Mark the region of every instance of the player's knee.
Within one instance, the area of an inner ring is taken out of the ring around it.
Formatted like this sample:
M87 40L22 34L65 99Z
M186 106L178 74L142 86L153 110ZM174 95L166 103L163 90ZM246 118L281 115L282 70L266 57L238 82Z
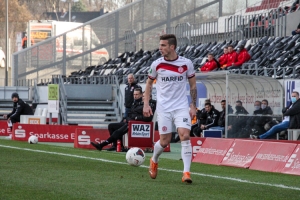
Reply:
M160 145L164 148L166 148L168 146L169 142L165 141L160 141Z
M182 134L181 138L180 136L181 140L182 141L189 140L190 138L189 132L188 134Z

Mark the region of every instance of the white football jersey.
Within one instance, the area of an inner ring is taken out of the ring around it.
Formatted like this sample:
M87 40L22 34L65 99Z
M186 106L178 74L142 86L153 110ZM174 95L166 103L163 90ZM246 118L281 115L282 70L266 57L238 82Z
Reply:
M156 79L157 103L157 112L170 112L175 110L184 108L188 109L189 108L187 96L187 90L186 86L187 82L187 79L194 77L195 73L194 68L192 63L189 59L179 56L178 55L177 59L170 61L164 59L164 57L160 58L153 62L150 68L148 76L152 80Z

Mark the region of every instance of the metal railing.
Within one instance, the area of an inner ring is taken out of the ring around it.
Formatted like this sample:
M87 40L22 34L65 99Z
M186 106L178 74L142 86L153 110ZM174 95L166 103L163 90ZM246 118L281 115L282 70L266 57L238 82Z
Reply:
M218 9L220 10L220 0L215 0L208 2L198 1L156 0L147 1L145 0L138 0L117 10L99 17L63 34L50 38L13 54L13 77L17 80L26 79L38 79L51 78L52 74L68 75L73 71L86 68L88 66L97 65L106 61L109 57L114 58L126 50L143 49L154 49L158 46L157 42L159 36L166 33L166 28L182 23L188 19L192 19L195 21L205 21L197 12L214 5L219 5ZM77 37L76 42L69 40L75 36ZM130 33L129 37L124 37Z
M296 74L300 76L300 74L297 74L296 67L293 67L289 66L285 67L281 66L280 68L276 67L260 67L256 64L258 63L244 63L240 69L237 69L229 70L230 73L234 73L241 74L249 75L264 76L276 78L296 78Z
M261 14L243 15L235 15L228 17L225 21L225 32L228 39L236 40L247 39L251 39L251 42L254 43L258 42L259 38L266 36L270 36L272 37L276 36L285 37L286 35L286 27L287 19L286 14L281 13L279 8L277 9L273 9L269 12L259 13Z
M59 123L63 124L67 124L67 94L64 86L64 82L62 76L58 75L57 78L59 86ZM61 118L61 122L60 120Z
M113 79L115 84L114 83L113 89L113 93L116 105L117 111L117 115L116 115L118 119L116 120L120 121L123 117L123 110L122 110L124 103L124 98L121 91L120 90L120 85L118 79L118 77L116 76L112 76Z
M38 82L34 81L33 92L33 103L39 103L39 99L40 99L38 91L37 83Z

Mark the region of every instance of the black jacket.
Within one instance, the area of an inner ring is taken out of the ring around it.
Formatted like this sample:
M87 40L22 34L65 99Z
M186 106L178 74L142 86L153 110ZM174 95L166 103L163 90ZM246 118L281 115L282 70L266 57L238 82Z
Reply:
M289 125L289 129L299 129L300 127L300 99L299 99L294 103L293 103L291 108L289 108L290 106L287 107L283 109L283 115L286 116L290 116Z
M207 129L211 128L212 127L218 126L218 122L220 114L219 111L214 108L212 108L210 112L205 112L207 113L207 117L206 122L205 124Z
M236 107L236 111L235 114L249 114L246 109L242 106L238 107L236 105L235 109Z
M135 82L134 81L131 85L127 84L125 88L125 102L124 104L126 108L130 108L134 100L133 93L134 93L134 89L139 88L140 88L142 87Z
M7 117L14 120L15 121L20 121L20 115L33 115L33 111L29 105L21 99L18 99L18 101L13 103L13 108L12 112L7 115Z
M145 117L143 114L143 108L144 104L142 100L142 98L139 99L134 101L131 107L131 109L128 115L127 121L134 120L139 121L143 121L148 122L152 121L153 117L153 115L152 116L148 117ZM154 115L154 113L156 109L156 101L154 100L150 100L149 103L150 108L151 106L152 112L153 113Z
M222 110L220 113L219 119L218 122L218 126L223 127L225 127L226 111L227 110ZM227 108L228 108L228 114L232 114L233 112L233 110L231 106L229 104Z
M203 109L199 110L197 110L196 115L198 122L198 124L199 126L206 123L207 117L207 113L204 107ZM216 109L215 108L212 104L212 109Z

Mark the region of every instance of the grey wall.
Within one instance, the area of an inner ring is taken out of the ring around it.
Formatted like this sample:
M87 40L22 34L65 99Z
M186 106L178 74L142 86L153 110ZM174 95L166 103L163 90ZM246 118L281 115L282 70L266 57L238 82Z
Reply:
M291 13L287 15L287 19L286 30L287 36L292 34L291 33L291 32L296 29L298 25L300 22L300 11L296 11L298 12Z
M65 85L65 87L68 99L81 99L100 100L112 100L112 85Z
M18 93L20 98L24 100L32 100L30 99L29 98L29 92L30 88L26 87L0 87L0 99L3 100L11 100L11 94L15 92L17 92Z

